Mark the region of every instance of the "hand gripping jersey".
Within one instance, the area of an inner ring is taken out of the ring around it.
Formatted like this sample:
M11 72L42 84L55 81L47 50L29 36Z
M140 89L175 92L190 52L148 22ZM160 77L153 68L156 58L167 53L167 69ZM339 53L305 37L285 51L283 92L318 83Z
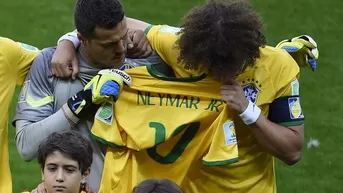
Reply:
M13 96L15 90L15 86L21 86L25 78L33 60L38 55L39 51L38 49L32 46L23 43L15 42L7 38L0 37L0 102L0 108L2 112L0 116L0 192L8 193L12 193L12 188L11 175L9 166L8 143L8 112Z
M299 77L299 67L293 59L286 51L267 46L260 49L260 56L253 67L249 66L235 79L240 82L245 93L246 98L254 103L261 108L263 114L275 123L286 126L303 125L304 117L300 104L298 75ZM276 188L274 170L274 162L273 157L262 148L255 139L247 126L236 116L234 116L234 122L237 139L239 158L240 161L234 164L211 167L202 167L196 178L196 185L194 182L191 187L184 184L178 184L183 187L183 191L187 193L210 193L214 192L247 193L276 193ZM177 63L179 52L175 45L181 29L164 25L151 26L146 29L147 36L152 47L163 59L168 64L172 67L177 77L183 77L196 76L197 72L187 71L181 67L183 65ZM141 114L141 117L150 118L153 115ZM202 87L198 86L196 90L201 91ZM213 95L219 95L219 92L214 92ZM187 116L186 112L183 116Z
M148 66L126 70L132 78L133 84L131 88L124 87L116 103L112 102L105 103L98 111L92 129L93 138L108 146L106 154L102 180L99 192L112 192L131 193L134 186L141 181L152 178L165 178L174 181L184 189L190 190L203 185L198 179L207 168L229 165L238 161L238 153L236 136L231 113L224 102L220 101L220 84L209 78L204 74L196 77L180 78L167 78L153 66ZM218 179L224 181L226 179Z

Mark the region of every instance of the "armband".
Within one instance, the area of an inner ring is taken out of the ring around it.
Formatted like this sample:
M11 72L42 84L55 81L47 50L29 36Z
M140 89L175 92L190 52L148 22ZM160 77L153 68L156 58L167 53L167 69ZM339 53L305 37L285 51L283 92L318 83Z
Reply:
M284 126L293 126L303 124L304 120L304 116L300 103L300 97L297 95L293 96L282 97L278 98L271 103L269 109L269 114L268 119L273 122Z

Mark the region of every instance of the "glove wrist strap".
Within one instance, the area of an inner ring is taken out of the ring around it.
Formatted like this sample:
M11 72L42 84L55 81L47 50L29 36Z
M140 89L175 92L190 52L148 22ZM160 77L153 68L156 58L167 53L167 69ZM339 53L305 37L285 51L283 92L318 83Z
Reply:
M88 111L92 109L93 109L94 105L92 102L92 90L90 89L86 89L88 90L84 90L80 91L70 98L69 98L67 102L67 107L68 105L69 109L74 115L75 116L79 118L86 116L86 115L90 113Z
M64 115L71 125L73 125L77 124L77 123L79 120L79 118L75 116L73 112L70 109L67 104L66 102L62 107L62 112L63 110Z

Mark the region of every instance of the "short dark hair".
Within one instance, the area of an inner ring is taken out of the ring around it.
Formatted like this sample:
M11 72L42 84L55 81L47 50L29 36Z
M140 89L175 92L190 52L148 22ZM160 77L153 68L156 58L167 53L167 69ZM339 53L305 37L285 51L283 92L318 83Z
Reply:
M123 19L125 14L123 7L119 1L120 0L77 0L74 10L74 18L75 26L78 32L88 38L94 38L94 31L96 27L106 28L107 29L111 29L117 26Z
M51 134L39 145L38 150L37 160L41 168L44 172L44 167L47 157L57 151L68 157L73 160L78 162L80 170L82 174L91 166L93 159L92 155L93 153L93 149L90 140L89 140L76 131L72 131L55 132Z
M170 180L166 179L151 179L143 181L139 184L133 189L133 193L183 193L183 192L179 186L177 184Z
M241 1L223 2L219 0L211 0L204 5L193 8L184 18L180 37L175 46L181 51L177 61L183 64L186 69L196 70L203 69L207 70L215 76L221 78L228 76L235 75L240 72L244 63L253 64L260 54L260 48L266 44L265 38L262 32L262 22L258 14L251 7L247 2Z

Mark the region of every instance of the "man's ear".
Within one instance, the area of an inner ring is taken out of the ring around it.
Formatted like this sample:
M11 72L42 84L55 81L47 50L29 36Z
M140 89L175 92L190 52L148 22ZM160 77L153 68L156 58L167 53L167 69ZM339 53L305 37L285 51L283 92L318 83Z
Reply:
M89 38L86 37L79 32L78 31L77 36L78 38L81 43L85 45L88 41L89 43Z
M85 39L85 37L79 32L77 32L77 38L81 41Z
M41 177L43 183L44 181L44 173L42 169L41 171Z
M86 183L91 171L91 170L89 167L84 173L82 176L82 183Z

